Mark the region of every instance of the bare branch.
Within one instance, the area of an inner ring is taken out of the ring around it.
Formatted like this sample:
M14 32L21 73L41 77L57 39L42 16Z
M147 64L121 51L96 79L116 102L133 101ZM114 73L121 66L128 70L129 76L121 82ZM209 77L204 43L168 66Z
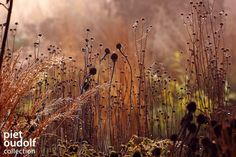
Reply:
M0 5L1 5L7 10L8 10L7 6L2 3L0 3Z

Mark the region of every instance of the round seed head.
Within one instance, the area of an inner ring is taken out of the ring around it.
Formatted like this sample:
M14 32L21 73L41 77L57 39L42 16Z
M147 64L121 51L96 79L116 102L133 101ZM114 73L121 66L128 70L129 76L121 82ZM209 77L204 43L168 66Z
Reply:
M138 151L134 152L135 153L131 156L134 157L141 157L141 153Z
M178 135L176 134L172 134L170 138L170 140L174 142L175 143L178 139Z
M119 56L115 53L114 52L111 56L112 61L115 62L117 61L118 57Z
M156 157L160 157L161 153L161 149L157 147L156 149L155 147L152 151L152 155Z
M105 48L105 52L107 54L105 55L110 54L110 49L109 48Z
M195 102L192 102L188 103L187 107L186 107L189 113L194 113L196 110L196 106L197 106Z
M203 124L207 122L207 120L205 116L206 115L200 114L197 116L197 122L199 125Z
M122 47L121 43L118 43L116 46L116 48L120 50Z
M93 67L89 69L89 74L92 75L96 75L97 71L98 70L94 67Z

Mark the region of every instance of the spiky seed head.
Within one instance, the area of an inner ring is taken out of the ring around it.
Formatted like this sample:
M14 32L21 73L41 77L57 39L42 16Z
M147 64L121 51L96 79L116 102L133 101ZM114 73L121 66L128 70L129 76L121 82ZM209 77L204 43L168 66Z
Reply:
M116 48L120 50L122 47L121 43L117 43Z
M197 106L195 102L192 102L188 103L187 107L186 107L189 113L193 113L197 110L196 109Z

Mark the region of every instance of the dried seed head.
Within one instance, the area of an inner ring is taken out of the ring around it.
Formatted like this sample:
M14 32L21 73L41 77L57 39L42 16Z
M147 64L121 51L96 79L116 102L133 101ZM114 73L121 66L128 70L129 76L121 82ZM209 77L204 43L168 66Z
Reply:
M105 52L107 54L105 55L110 54L110 49L109 48L105 48Z
M155 147L152 151L152 155L155 157L160 157L161 153L161 149L157 147L156 149Z
M178 139L178 135L176 134L172 134L170 138L170 140L174 142L175 143Z
M116 46L116 47L119 51L122 47L122 46L119 42Z
M115 62L117 61L118 57L119 56L115 53L114 52L111 56L112 61Z
M98 70L94 67L93 67L89 69L89 74L92 75L96 75L97 71Z
M195 102L191 102L186 106L188 107L186 107L189 112L190 113L194 113L196 110L196 106L197 106Z

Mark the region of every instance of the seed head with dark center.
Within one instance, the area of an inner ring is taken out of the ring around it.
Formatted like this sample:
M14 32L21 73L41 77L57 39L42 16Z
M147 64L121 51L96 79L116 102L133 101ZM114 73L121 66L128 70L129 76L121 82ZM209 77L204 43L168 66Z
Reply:
M116 47L119 51L122 47L121 43L117 43Z
M175 143L178 139L178 135L176 134L172 134L170 138L170 140L174 142Z
M155 147L152 151L152 155L155 157L160 157L161 153L161 149L157 147L156 149Z
M109 48L105 48L105 54L107 54L105 55L110 54L110 49Z
M111 56L112 61L115 62L117 61L118 57L119 56L115 53L114 52Z
M97 71L98 70L94 67L93 67L89 69L89 74L92 75L96 75Z

